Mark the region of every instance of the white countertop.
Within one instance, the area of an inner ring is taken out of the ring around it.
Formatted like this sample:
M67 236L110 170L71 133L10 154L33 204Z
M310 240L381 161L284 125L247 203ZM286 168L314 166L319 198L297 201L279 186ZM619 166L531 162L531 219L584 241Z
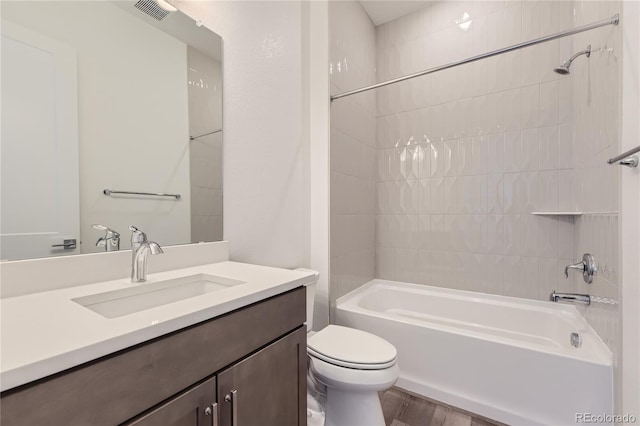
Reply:
M229 261L163 272L149 275L146 284L164 280L203 273L240 280L246 283L210 293L112 319L107 319L71 300L78 297L124 288L129 288L133 285L129 278L7 298L0 300L1 333L0 364L0 390L4 391L30 382L197 323L229 312L247 305L315 281L314 273L259 266Z

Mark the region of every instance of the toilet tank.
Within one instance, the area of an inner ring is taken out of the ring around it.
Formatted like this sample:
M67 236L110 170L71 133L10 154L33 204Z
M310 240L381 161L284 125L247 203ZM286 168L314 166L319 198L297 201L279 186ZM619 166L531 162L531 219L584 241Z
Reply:
M295 270L298 271L315 274L315 279L310 284L306 285L306 313L307 321L306 319L307 330L310 331L312 330L314 310L315 293L319 275L317 271L312 270L303 268L299 268Z

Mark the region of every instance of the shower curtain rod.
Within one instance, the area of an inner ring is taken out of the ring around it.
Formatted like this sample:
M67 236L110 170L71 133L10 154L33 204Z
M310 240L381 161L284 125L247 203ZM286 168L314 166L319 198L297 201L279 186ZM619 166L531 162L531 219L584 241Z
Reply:
M331 101L378 88L440 71L480 60L534 45L583 32L608 25L619 25L619 14L615 14L613 17L593 23L560 32L492 51L425 70L390 80L353 90L344 92L330 97Z

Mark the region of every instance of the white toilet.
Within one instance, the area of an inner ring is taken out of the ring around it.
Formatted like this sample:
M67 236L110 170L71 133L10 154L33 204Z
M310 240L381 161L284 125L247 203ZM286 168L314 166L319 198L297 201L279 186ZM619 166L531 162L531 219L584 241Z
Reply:
M385 426L384 420L378 392L389 388L397 381L399 370L396 360L397 356L396 348L384 339L367 332L351 328L334 325L330 325L317 332L309 331L307 335L307 346L312 380L326 386L325 426ZM307 330L311 330L313 318L313 305L316 283L307 286Z

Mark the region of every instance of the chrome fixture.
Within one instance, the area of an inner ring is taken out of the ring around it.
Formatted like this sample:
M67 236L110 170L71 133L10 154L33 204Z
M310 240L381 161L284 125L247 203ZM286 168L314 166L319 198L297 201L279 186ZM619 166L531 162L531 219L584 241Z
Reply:
M97 224L93 224L92 227L93 229L105 231L105 236L99 238L96 242L96 247L104 247L106 252L119 251L120 247L120 234L116 231L109 228L103 225Z
M638 157L639 156L636 155L620 160L619 165L623 165L628 167L635 168L637 167L639 163Z
M554 302L567 302L586 305L590 305L591 301L591 297L585 294L567 293L557 293L554 289L550 295L549 301Z
M586 49L579 52L575 54L570 58L564 62L561 66L554 68L554 72L561 75L566 75L570 74L570 67L573 61L578 57L585 54L588 59L591 53L591 45L588 45Z
M103 194L108 196L113 195L121 194L130 195L142 195L147 196L168 197L174 198L178 200L182 199L180 194L156 193L140 192L124 191L104 189Z
M422 71L386 81L341 93L330 97L331 101L344 97L375 89L400 82L462 65L506 53L527 47L569 36L594 29L609 25L618 25L620 19L618 13L613 16L606 19L560 32L492 51L439 66Z
M578 348L581 347L582 343L582 339L579 333L573 332L570 335L570 344L574 347Z
M593 255L586 253L583 256L582 261L574 264L568 265L565 267L564 272L565 278L568 278L569 274L568 273L569 269L574 269L582 271L584 280L587 284L591 284L593 280L593 276L597 273L597 265L593 256Z
M633 168L638 167L639 163L639 159L637 155L632 155L640 152L640 146L629 150L617 156L612 158L607 161L608 164L613 164L617 162L618 164Z
M146 281L146 270L147 260L149 253L153 255L164 253L160 245L152 241L148 241L146 234L132 225L128 227L132 232L131 237L132 263L131 282L142 282Z
M191 136L189 137L190 141L192 141L199 138L210 135L222 132L222 129L217 129L219 130L216 130L206 133L196 136Z
M57 244L51 245L51 247L56 248L62 248L65 250L72 250L77 248L77 241L74 237L74 239L64 239L62 244Z

